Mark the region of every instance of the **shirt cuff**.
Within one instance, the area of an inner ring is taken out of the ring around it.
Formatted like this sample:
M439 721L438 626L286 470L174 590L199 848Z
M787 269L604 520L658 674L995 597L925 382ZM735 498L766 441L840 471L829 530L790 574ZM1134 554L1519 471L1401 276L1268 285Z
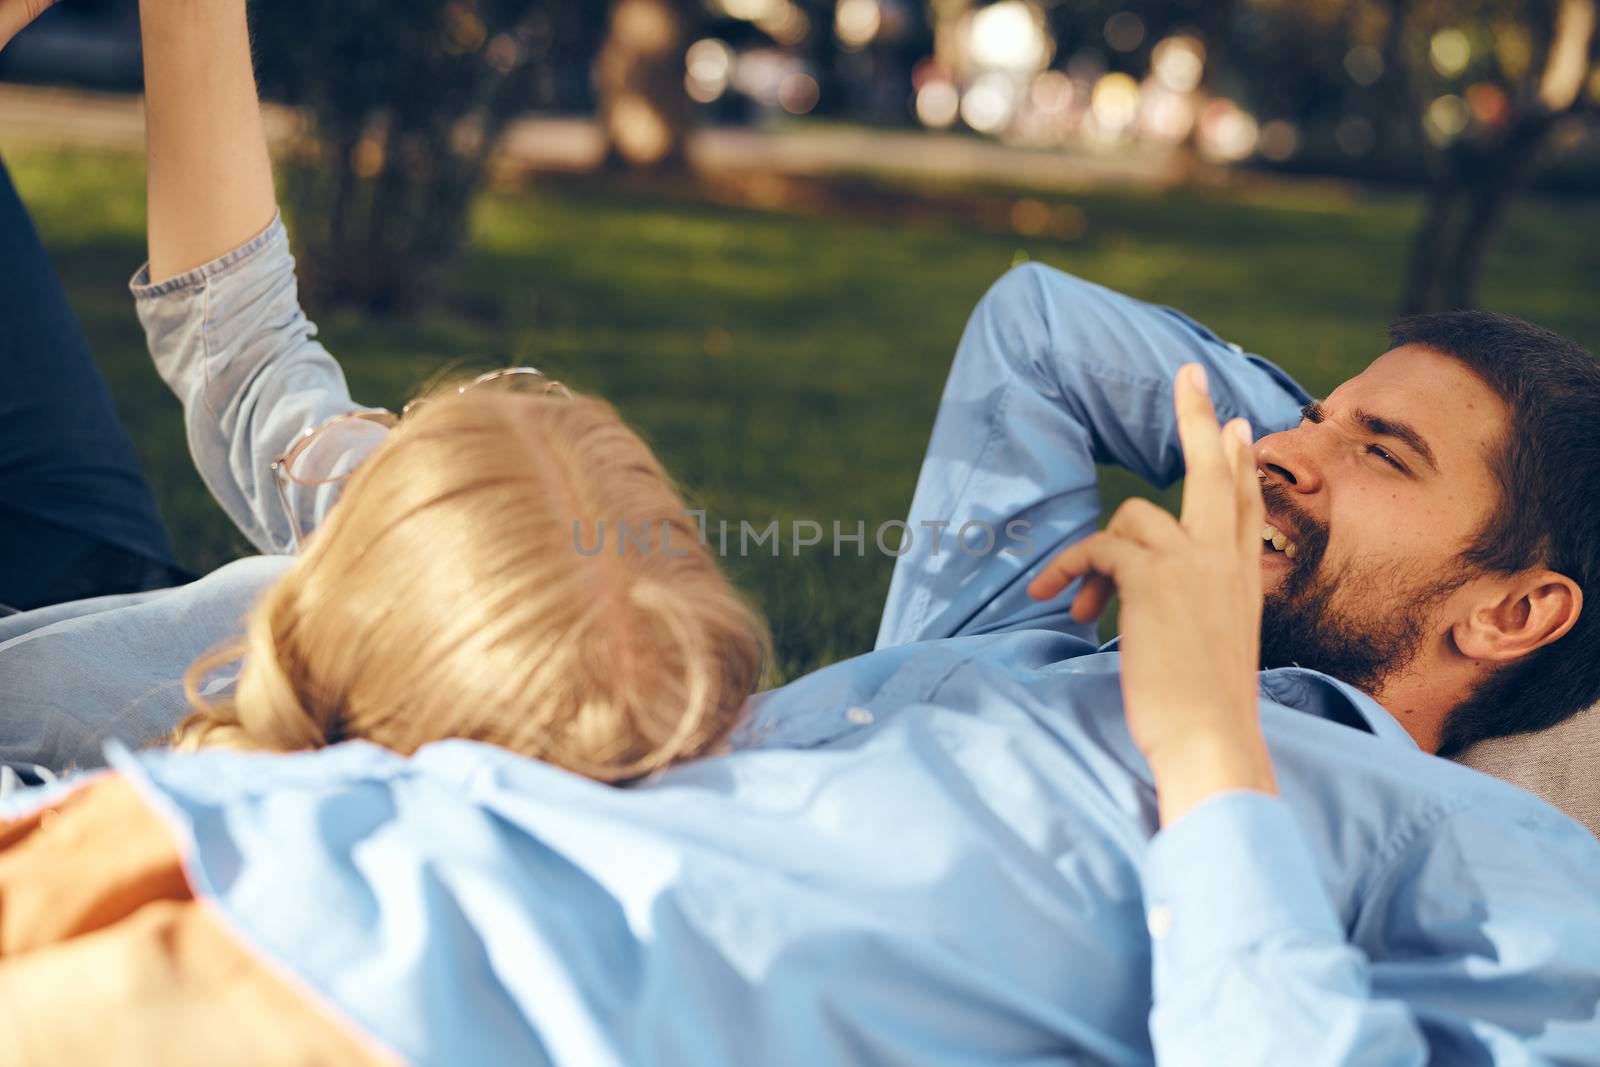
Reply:
M152 284L148 261L141 265L130 280L129 287L136 301L141 302L196 287L213 278L262 253L265 248L280 246L287 250L288 236L280 213L275 213L273 219L264 230L244 244L203 265L164 281Z
M1221 794L1203 801L1154 837L1144 859L1143 874L1147 920L1152 938L1157 996L1167 982L1191 977L1229 955L1284 938L1345 941L1344 936L1301 831L1285 801L1267 794L1243 790Z

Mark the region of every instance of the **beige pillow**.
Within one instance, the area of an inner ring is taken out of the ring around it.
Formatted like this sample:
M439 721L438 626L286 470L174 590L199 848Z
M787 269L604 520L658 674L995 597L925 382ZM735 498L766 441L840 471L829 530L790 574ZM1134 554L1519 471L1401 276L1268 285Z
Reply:
M1600 838L1600 703L1555 726L1540 732L1493 739L1477 743L1460 756L1458 761L1539 795L1585 825Z

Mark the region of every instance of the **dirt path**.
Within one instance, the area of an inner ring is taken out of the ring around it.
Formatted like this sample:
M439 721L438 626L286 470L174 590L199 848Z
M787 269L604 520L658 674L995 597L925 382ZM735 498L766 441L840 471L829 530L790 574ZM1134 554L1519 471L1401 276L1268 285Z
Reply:
M907 176L956 183L984 183L1045 192L1107 187L1163 187L1196 175L1182 175L1171 158L1153 154L1095 155L1023 148L956 134L885 130L817 123L792 125L781 129L718 128L698 131L691 142L690 155L698 171L713 176L755 171L799 177L854 175ZM140 96L0 84L0 148L21 143L133 149L143 144L143 118ZM529 117L517 121L508 132L497 168L503 172L583 172L597 167L605 149L597 126L584 118ZM268 133L277 144L292 142L301 127L299 115L288 108L267 106Z

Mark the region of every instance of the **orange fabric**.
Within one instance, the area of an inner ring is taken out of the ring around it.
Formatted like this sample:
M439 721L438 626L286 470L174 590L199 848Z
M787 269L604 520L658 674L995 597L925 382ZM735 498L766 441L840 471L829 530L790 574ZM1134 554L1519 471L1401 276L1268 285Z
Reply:
M78 1064L184 1067L219 1064L285 1067L369 1067L386 1062L266 969L230 936L188 890L176 847L163 825L125 781L109 774L68 796L54 808L0 826L0 1060L8 1065L50 1067Z

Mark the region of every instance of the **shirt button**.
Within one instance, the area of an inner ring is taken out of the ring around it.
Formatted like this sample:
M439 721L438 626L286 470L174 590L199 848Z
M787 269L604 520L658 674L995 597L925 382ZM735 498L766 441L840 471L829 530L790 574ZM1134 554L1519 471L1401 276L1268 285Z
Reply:
M1153 939L1158 940L1164 939L1170 931L1173 919L1171 909L1164 905L1157 905L1149 909L1147 913L1147 926L1149 934Z
M864 726L872 724L875 720L874 714L866 708L857 706L849 708L846 712L846 717L849 722L858 726Z

